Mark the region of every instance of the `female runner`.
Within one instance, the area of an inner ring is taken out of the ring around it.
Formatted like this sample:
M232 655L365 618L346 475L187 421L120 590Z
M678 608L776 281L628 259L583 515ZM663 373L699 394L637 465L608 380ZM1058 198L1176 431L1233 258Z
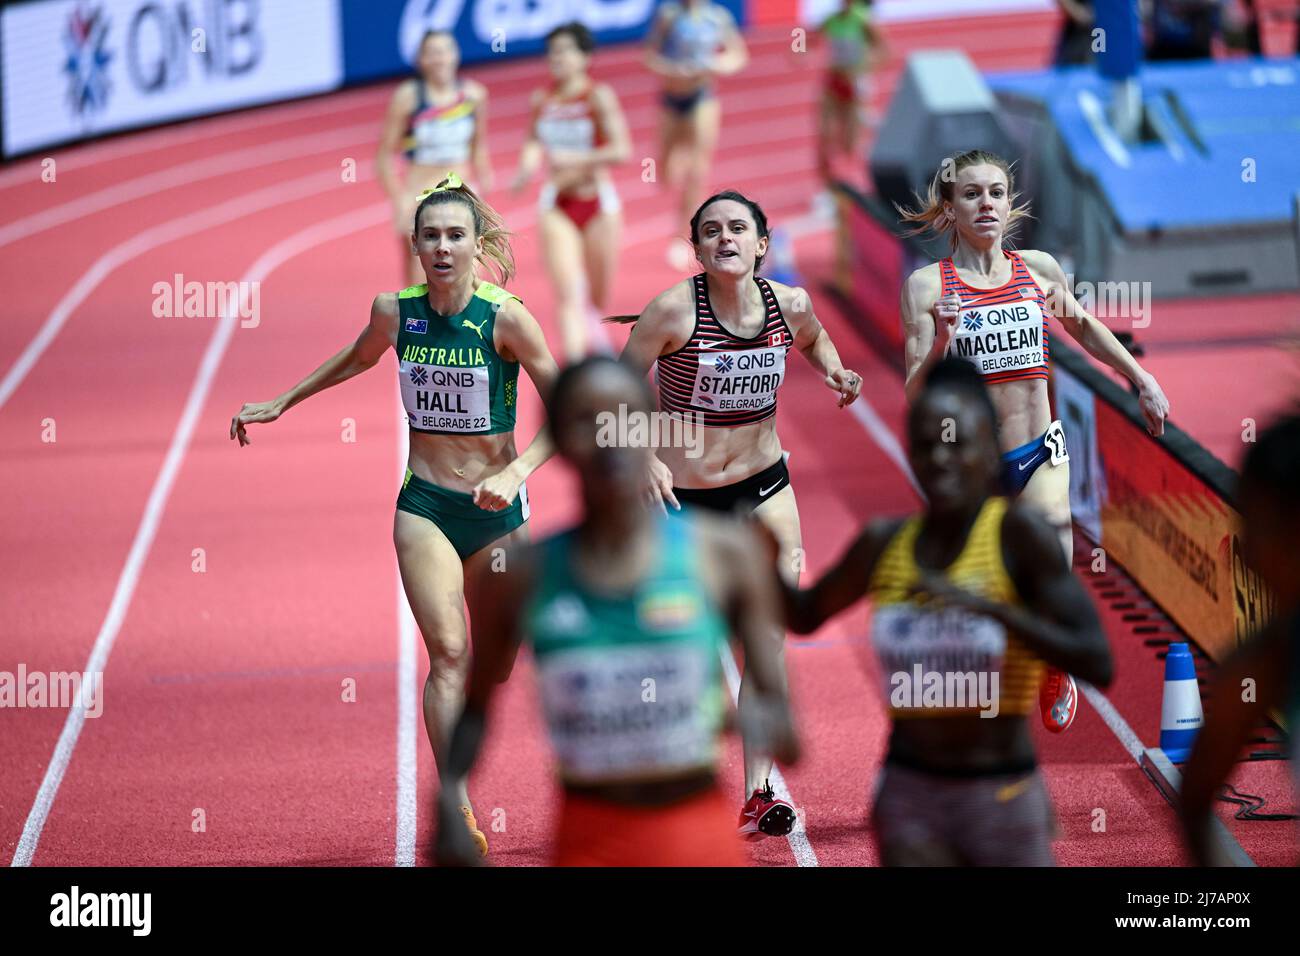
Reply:
M438 182L448 170L465 180L474 182L481 193L492 190L492 176L486 136L487 89L477 81L457 79L460 51L454 36L449 31L433 30L426 32L417 50L417 75L399 85L394 92L385 117L376 164L377 178L392 203L402 261L409 274L407 280L414 285L425 281L419 262L411 256L409 236L417 194ZM401 150L409 163L404 182L394 169L393 155Z
M648 68L663 79L658 168L660 181L669 189L680 190L680 219L688 218L706 189L712 156L717 144L721 121L721 107L714 90L714 77L736 74L748 63L748 50L729 10L709 0L672 1L661 4L647 40L645 61ZM675 237L668 246L668 263L679 272L687 269L690 261L685 248Z
M539 206L543 256L556 294L556 313L565 359L573 360L587 353L590 307L603 310L613 279L619 250L622 221L620 202L609 172L609 166L627 161L631 154L630 136L616 95L608 85L593 82L587 72L595 41L583 25L573 22L556 28L547 37L547 59L553 82L550 87L535 91L532 98L533 124L522 151L513 189L519 190L534 175L545 155L549 175L540 193Z
M966 363L949 357L934 366L912 403L908 417L909 461L926 498L925 510L905 520L873 522L820 581L802 592L774 574L783 592L788 627L807 635L866 595L873 601L871 640L879 658L892 724L885 766L877 785L873 819L884 865L1051 865L1054 816L1036 761L1028 720L1045 660L1103 686L1111 681L1112 661L1100 621L1084 588L1061 557L1054 531L1034 508L996 496L999 472L996 413L978 373Z
M464 713L454 732L447 765L448 779L462 779L472 769L485 734L486 713L500 673L509 670L519 644L527 639L535 655L543 707L564 788L554 863L572 866L724 866L745 862L729 826L728 806L717 784L719 739L728 709L720 658L730 637L743 646L763 723L745 728L762 736L758 744L790 763L798 756L780 666L769 635L777 625L777 595L752 530L705 515L674 519L644 507L642 481L650 448L602 440L602 419L624 414L648 417L655 407L645 380L611 357L598 356L567 366L548 400L548 426L560 454L577 473L583 507L581 523L532 547L510 550L503 573L488 574L496 599L476 621L475 654ZM438 856L441 863L474 863L478 857L459 821L455 797L445 788L439 800Z
M914 402L930 369L948 353L973 362L984 378L997 411L1005 491L1039 509L1056 530L1068 565L1073 561L1068 455L1062 423L1052 418L1047 384L1049 365L1047 316L1050 312L1087 352L1130 380L1138 388L1139 402L1152 435L1161 435L1170 405L1155 378L1144 370L1106 327L1079 305L1059 264L1049 253L1030 250L1016 253L1003 247L1018 221L1028 214L1027 206L1018 204L1010 165L1000 156L974 149L944 162L931 181L928 195L918 210L899 210L904 220L951 237L952 256L914 271L904 284L900 308L905 332L906 394ZM1077 710L1077 687L1069 675L1051 668L1041 690L1040 707L1046 729L1060 733L1069 727Z
M832 181L832 161L836 152L859 160L858 147L862 111L870 104L869 74L883 44L880 34L871 21L870 0L843 0L841 9L832 14L821 26L820 32L829 44L830 57L820 103L818 138L818 166L820 174L828 188Z
M464 587L465 579L490 563L494 548L525 539L529 505L524 481L550 454L549 442L539 433L520 456L513 441L520 365L540 391L547 392L558 370L536 321L516 296L476 276L476 262L492 263L504 281L513 277L514 263L506 232L497 213L453 174L422 196L416 208L411 247L426 274L426 283L375 297L368 324L356 340L272 402L245 404L231 422L230 436L247 445L246 424L271 422L307 398L375 366L390 347L396 352L402 399L410 426L410 457L396 507L394 539L403 586L425 642L431 666L423 694L424 721L441 775L451 728L461 705L468 667L465 598L473 621L497 595ZM465 780L459 777L451 794L480 853L487 853L487 841L475 824Z
M797 505L775 423L778 390L784 378L788 350L797 348L836 394L838 408L852 403L860 393L861 377L842 366L837 350L814 313L807 292L754 276L769 245L767 218L758 204L737 192L727 191L708 198L691 219L691 237L702 272L671 287L651 302L639 317L621 316L616 321L636 321L622 357L643 373L656 364L661 410L702 429L702 448L666 447L650 458L649 495L662 509L664 501L724 512L750 511L777 536L792 573L800 566L801 537ZM770 757L745 749L746 800L739 826L746 837L787 834L794 825L794 811L785 800L774 800L766 781L771 765ZM744 715L751 692L747 676L740 684L740 712Z

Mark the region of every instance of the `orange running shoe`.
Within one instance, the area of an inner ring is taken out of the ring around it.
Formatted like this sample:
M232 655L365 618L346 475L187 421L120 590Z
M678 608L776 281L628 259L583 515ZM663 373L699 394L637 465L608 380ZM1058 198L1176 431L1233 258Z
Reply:
M488 851L488 842L484 833L478 829L472 809L468 806L461 806L460 809L471 837L478 849L480 856L486 857Z
M1069 728L1077 712L1078 696L1076 684L1072 676L1058 669L1049 667L1040 689L1039 700L1041 716L1045 727L1052 733L1061 733Z

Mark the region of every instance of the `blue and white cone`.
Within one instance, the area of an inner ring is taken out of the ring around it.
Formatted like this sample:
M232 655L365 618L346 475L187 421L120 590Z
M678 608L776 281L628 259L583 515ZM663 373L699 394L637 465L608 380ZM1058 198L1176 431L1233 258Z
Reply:
M1188 760L1196 736L1203 723L1203 714L1193 657L1186 642L1170 643L1166 663L1161 722L1160 747L1171 762L1180 763Z

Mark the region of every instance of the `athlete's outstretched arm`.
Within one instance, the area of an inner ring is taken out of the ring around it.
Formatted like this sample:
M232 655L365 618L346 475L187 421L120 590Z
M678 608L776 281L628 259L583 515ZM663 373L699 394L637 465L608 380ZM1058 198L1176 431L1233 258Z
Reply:
M558 372L558 367L546 344L544 336L536 320L520 301L511 298L498 311L494 325L494 345L504 360L519 362L541 396L548 396ZM553 454L554 449L547 429L539 430L522 454L500 471L480 481L473 491L474 503L485 510L502 510L515 500L521 484Z
M440 784L435 854L438 864L474 865L480 862L479 852L470 838L459 809L460 783L467 778L477 761L485 735L488 710L497 686L513 661L521 638L519 608L524 604L532 579L531 548L511 548L506 555L505 570L497 572L488 564L481 564L478 579L473 583L480 593L492 593L495 600L483 602L472 623L474 644L464 706L452 733L443 766L439 768Z
M292 388L272 401L245 404L231 422L230 438L239 440L241 446L252 443L245 431L246 424L274 422L286 411L317 392L341 383L373 367L396 340L396 327L398 312L396 293L382 293L373 301L369 323L354 342L341 350Z
M782 599L783 613L787 628L796 634L807 635L819 629L826 621L850 607L866 595L875 565L888 542L901 524L899 520L881 519L869 524L832 567L807 589L801 589L791 585L779 568L774 568ZM777 555L775 539L769 533L768 548L773 558Z
M788 287L789 307L786 311L788 322L794 335L794 345L824 378L825 384L839 394L838 407L844 407L856 400L860 392L862 381L861 376L852 370L844 367L836 349L828 334L814 313L810 297L804 288Z
M1025 608L987 602L985 608L977 608L1000 620L1021 639L1031 651L1048 663L1101 688L1109 685L1113 677L1113 659L1097 612L1085 589L1064 560L1056 530L1032 507L1017 502L1008 508L1001 527L1003 560Z
M937 301L933 301L942 287L923 268L912 273L902 287L900 302L900 314L905 336L905 394L910 405L917 399L931 368L944 357L952 341L960 305L960 297L954 293Z
M726 589L725 610L732 633L744 649L746 678L752 681L755 692L752 711L741 714L742 730L750 746L785 764L795 763L799 756L799 746L789 707L788 684L774 635L781 634L777 591L753 529L740 522L720 521L700 525L708 528L708 551L722 574Z
M1205 709L1210 716L1197 736L1191 757L1184 769L1179 801L1180 816L1189 851L1197 865L1229 865L1218 852L1213 835L1214 803L1222 785L1228 778L1253 729L1260 725L1269 711L1283 704L1284 682L1279 678L1290 672L1290 655L1296 653L1286 629L1275 620L1264 631L1240 647L1218 670L1210 687ZM1243 700L1247 680L1254 682L1255 697L1250 703Z
M1087 312L1075 298L1062 268L1052 255L1040 251L1026 250L1022 255L1027 265L1045 277L1049 287L1045 291L1049 307L1068 333L1091 355L1131 381L1139 392L1139 403L1150 433L1156 436L1162 435L1170 407L1168 400L1154 376L1144 370L1106 325Z

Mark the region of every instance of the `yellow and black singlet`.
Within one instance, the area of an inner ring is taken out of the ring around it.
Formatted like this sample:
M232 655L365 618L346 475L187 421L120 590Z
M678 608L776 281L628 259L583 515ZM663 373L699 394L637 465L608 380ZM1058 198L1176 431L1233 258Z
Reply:
M1026 715L1034 710L1045 665L995 619L960 608L940 606L909 593L920 577L914 551L923 520L919 514L907 519L886 545L872 572L868 592L873 603L872 640L886 683L885 692L891 719L968 716L993 709L978 703L977 687L995 689L997 716ZM1003 497L989 497L981 509L956 560L939 573L956 586L1000 604L1023 604L1004 564L1001 547L1001 525L1009 502Z

